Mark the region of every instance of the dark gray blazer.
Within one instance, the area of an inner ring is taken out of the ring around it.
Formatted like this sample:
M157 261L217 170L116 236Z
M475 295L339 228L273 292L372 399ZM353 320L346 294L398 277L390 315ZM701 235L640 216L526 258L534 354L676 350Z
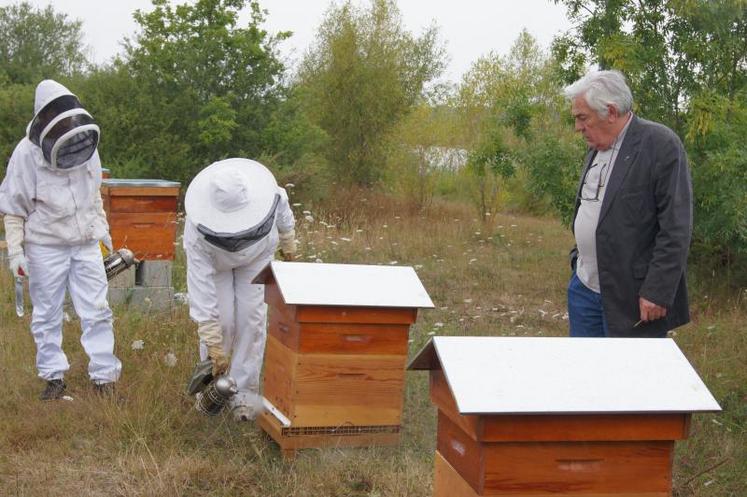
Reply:
M689 314L686 281L686 265L692 231L692 187L686 154L682 142L674 132L665 126L633 116L611 174L604 198L596 231L597 260L603 306L610 336L635 337L662 336L666 331L689 322ZM639 296L667 308L667 316L662 319L632 327L640 319ZM579 207L583 179L597 152L593 149L587 156L576 196L574 220Z

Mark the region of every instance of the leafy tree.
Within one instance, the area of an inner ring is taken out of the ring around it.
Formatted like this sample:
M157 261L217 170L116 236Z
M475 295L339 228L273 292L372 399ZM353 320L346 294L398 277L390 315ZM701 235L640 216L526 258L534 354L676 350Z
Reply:
M27 1L0 8L0 84L35 84L45 78L57 78L69 76L82 71L88 65L84 51L81 20L69 20L66 14L56 12L50 4L44 9L35 9Z
M522 31L506 57L490 54L479 59L465 76L460 87L456 105L460 110L464 142L469 151L468 170L474 182L475 202L482 216L493 212L499 205L501 181L513 177L518 169L525 184L520 184L538 199L545 197L565 218L573 200L573 191L580 159L569 160L568 149L575 150L562 144L569 136L564 132L566 107L557 94L558 78L556 68L528 32Z
M311 118L329 137L327 158L332 171L340 179L366 186L376 183L382 176L382 165L386 163L391 135L400 121L411 111L421 98L425 85L441 73L444 67L444 52L437 38L437 29L433 26L416 38L404 30L396 3L392 0L373 0L368 9L357 9L351 1L331 7L318 31L317 40L302 62L299 78L305 108Z
M147 12L137 10L134 16L141 29L134 40L127 40L125 57L92 79L106 79L111 91L100 92L99 108L109 105L122 115L108 114L116 134L110 142L115 162L128 163L143 174L187 181L208 163L230 156L257 157L267 150L265 131L281 99L281 79L284 68L277 55L277 43L290 35L283 32L273 37L261 28L265 13L256 1L238 0L204 0L172 6L170 0L153 0L153 9ZM250 19L240 26L239 15L243 8L249 8Z

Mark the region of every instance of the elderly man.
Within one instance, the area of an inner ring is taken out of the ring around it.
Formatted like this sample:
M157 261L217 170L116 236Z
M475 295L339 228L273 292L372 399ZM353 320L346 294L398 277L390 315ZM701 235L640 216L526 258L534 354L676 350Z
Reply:
M577 246L571 251L571 266L574 271L568 289L568 307L571 337L664 337L668 331L689 321L686 281L686 264L692 229L692 188L686 155L681 141L672 130L660 124L642 119L632 114L632 93L619 71L597 71L589 74L566 88L565 95L571 101L576 130L582 134L589 147L576 196L573 229Z

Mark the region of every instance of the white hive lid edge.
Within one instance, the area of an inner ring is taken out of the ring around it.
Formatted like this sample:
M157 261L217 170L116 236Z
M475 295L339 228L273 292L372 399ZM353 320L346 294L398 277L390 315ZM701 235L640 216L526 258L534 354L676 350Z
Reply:
M311 305L410 308L433 308L434 305L413 268L408 266L391 266L317 263L273 261L254 278L253 283L263 283L269 280L270 273L277 283L284 301L287 305Z
M716 412L722 409L672 339L582 339L559 337L433 337L411 362L408 369L442 369L460 413L480 415L501 414L554 414Z

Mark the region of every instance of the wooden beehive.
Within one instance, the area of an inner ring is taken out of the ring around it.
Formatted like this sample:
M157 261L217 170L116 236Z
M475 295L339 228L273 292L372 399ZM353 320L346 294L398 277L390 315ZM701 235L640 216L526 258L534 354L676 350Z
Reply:
M438 409L437 447L435 458L434 497L512 496L553 497L672 497L672 466L674 441L687 438L692 412L720 411L720 407L671 339L434 337L407 368L430 371L430 398Z
M267 410L258 418L258 423L280 446L285 456L293 456L298 448L337 446L391 445L399 442L409 330L416 319L418 308L432 308L433 304L413 269L409 267L298 263L272 261L254 281L265 284L265 300L269 307L269 326L264 362L263 393Z
M141 260L173 260L175 252L177 204L179 189L179 182L159 180L146 180L106 179L102 181L101 194L115 248L127 247L134 252L136 257Z

